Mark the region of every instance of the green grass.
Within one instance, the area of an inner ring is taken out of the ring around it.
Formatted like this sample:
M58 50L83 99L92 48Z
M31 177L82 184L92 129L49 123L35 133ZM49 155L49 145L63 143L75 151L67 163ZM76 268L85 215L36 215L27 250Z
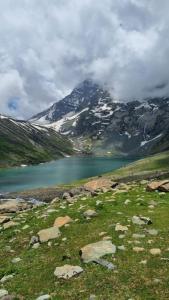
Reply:
M137 174L144 174L169 171L169 151L165 152L163 152L149 157L137 160L137 161L130 164L125 167L119 169L110 173L108 173L108 175L112 175L115 177L131 176Z
M21 231L16 232L14 228L1 232L0 237L0 278L7 274L15 273L14 278L4 284L4 288L13 293L27 300L33 300L41 294L49 293L53 299L60 300L85 300L89 299L90 294L95 294L99 300L125 300L129 299L140 300L144 299L155 300L165 300L169 299L169 270L168 266L169 262L160 260L161 257L169 258L169 244L168 240L169 232L168 220L169 202L169 194L162 195L156 192L150 193L145 191L145 187L141 185L132 184L129 192L116 194L112 192L105 193L93 198L80 199L72 206L65 205L65 208L61 208L59 202L52 206L59 211L49 214L46 218L40 219L37 217L44 214L49 207L45 206L33 210L24 214L25 224L31 226L27 229L23 230L24 223L16 228ZM93 243L102 239L98 234L106 230L108 236L111 236L113 243L117 246L124 245L127 249L123 251L118 250L113 259L109 254L106 259L117 266L116 271L111 271L93 263L87 264L82 263L79 256L79 249L89 243ZM31 236L36 235L39 230L45 228L52 226L56 217L65 215L69 215L73 220L78 219L78 221L70 224L70 227L65 228L61 228L62 237L53 241L51 248L45 243L35 250L28 247ZM159 230L159 234L155 237L148 235L143 239L140 239L140 244L136 245L132 236L133 233L144 233L144 228L134 225L130 222L132 215L141 214L145 216L149 216L154 223L147 228L154 228ZM57 279L54 275L55 268L65 264L80 265L85 270L82 274L67 281ZM115 232L114 225L118 222L123 225L130 224L129 229L124 239L119 239L119 233ZM87 208L93 208L97 210L98 216L88 221L84 220L83 213ZM161 256L157 256L153 257L149 252L149 248L160 248L162 252ZM145 248L144 252L136 254L133 250L133 246L140 246ZM157 205L151 213L148 205L151 200L157 201ZM15 257L19 257L23 260L14 266L10 261ZM6 251L5 247L10 245L15 252L11 253ZM72 259L63 261L62 260L63 255L70 255ZM131 203L126 206L123 202L127 199L131 199ZM147 259L147 265L141 265L139 261ZM103 203L96 207L96 200L101 200ZM160 279L160 283L155 283L153 279ZM64 237L68 238L66 242L61 241ZM79 209L80 205L85 205L83 209ZM153 240L150 245L148 240ZM10 242L12 238L16 239Z

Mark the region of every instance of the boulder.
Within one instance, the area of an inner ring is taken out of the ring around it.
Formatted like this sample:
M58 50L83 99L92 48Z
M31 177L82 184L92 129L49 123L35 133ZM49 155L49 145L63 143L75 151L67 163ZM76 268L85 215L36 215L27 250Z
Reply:
M161 249L157 248L154 248L150 249L150 254L155 255L160 255L161 253Z
M72 277L76 276L84 271L83 270L80 266L78 266L65 265L61 267L56 267L54 274L57 278L70 279Z
M69 216L63 216L65 217L60 217L56 218L56 219L53 226L56 227L60 228L61 227L73 221Z
M54 239L60 237L61 234L59 228L55 226L56 227L53 227L45 229L39 231L38 234L39 240L41 243L46 242L52 239Z
M159 191L164 192L169 192L169 182L162 184L158 189Z
M30 209L33 205L27 202L23 201L18 201L15 199L9 199L2 201L0 204L0 212L1 214L10 213L16 213L16 212L25 210Z
M42 295L35 299L38 300L46 300L51 299L51 296L47 294L46 295Z
M114 254L116 251L116 246L110 241L100 241L98 242L86 245L85 247L81 248L80 253L81 259L86 263L94 261L108 254Z
M117 182L113 182L109 179L104 178L101 178L87 182L84 186L85 189L89 191L94 192L98 190L98 189L109 188L107 189L112 188L113 188L117 186L118 184Z
M85 211L83 214L85 218L89 218L96 217L98 215L96 211L94 210L88 209L90 210Z
M0 289L0 299L3 297L8 295L8 291L4 289Z
M19 226L19 223L12 221L10 221L8 222L4 224L3 223L3 228L6 229L17 226L18 224Z
M10 221L11 218L8 216L6 216L0 215L0 224L3 224L9 221Z
M163 180L161 181L155 181L148 183L146 190L149 191L154 191L160 189L158 188L162 188L160 187L166 184L169 184L169 180Z
M115 229L115 231L119 232L117 231L119 231L123 232L128 231L128 227L126 226L124 226L120 224L116 224Z
M151 219L146 217L140 216L133 216L132 219L132 223L138 225L151 225L152 223Z
M143 252L145 249L142 247L134 247L133 250L135 252L140 253L138 252Z

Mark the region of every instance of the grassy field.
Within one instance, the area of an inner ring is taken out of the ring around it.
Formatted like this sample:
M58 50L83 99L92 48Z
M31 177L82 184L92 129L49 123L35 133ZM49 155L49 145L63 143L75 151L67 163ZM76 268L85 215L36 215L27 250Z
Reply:
M127 166L117 170L110 173L109 174L109 175L113 175L114 177L125 176L131 176L137 174L144 174L162 172L169 171L169 151L165 152L163 152L146 158L140 159L137 161L128 165Z
M101 194L94 198L86 197L80 198L77 202L70 206L62 202L38 208L20 215L16 215L15 220L20 223L17 227L1 231L0 236L0 277L14 273L14 277L2 285L0 287L7 289L9 293L17 295L16 299L34 300L39 296L43 294L51 294L51 299L62 300L88 300L91 294L96 295L96 299L103 300L165 300L169 299L169 224L168 218L169 204L169 195L156 192L147 192L144 185L131 183L128 189L122 187L122 191L116 193L112 191ZM108 255L106 259L116 265L117 268L113 271L93 263L85 264L81 262L79 255L79 249L89 243L93 243L102 239L99 234L106 231L105 236L110 236L111 241L117 246L125 245L125 250L118 250L114 256ZM56 217L68 215L74 220L68 228L61 228L62 234L60 238L52 241L51 246L47 243L41 244L38 249L29 248L29 242L32 236L37 234L40 229L51 227ZM57 279L54 275L54 271L57 266L63 266L64 264L79 265L84 269L84 272L78 276L66 281ZM133 225L131 221L132 216L138 214L151 218L153 224L141 227L137 225ZM133 233L145 234L145 228L152 228L158 230L158 236L152 236L146 233L145 238L134 239L132 236ZM129 225L127 233L123 239L119 238L120 233L115 231L115 224L119 222L122 225ZM89 208L95 209L98 213L98 216L87 221L83 216L83 212ZM154 256L148 251L152 248L161 248L161 255ZM133 247L143 247L144 251L139 253L133 252ZM16 257L23 259L15 265L10 261ZM149 206L152 199L157 204L153 208ZM128 205L123 204L127 198L131 201ZM53 213L47 212L49 208L55 209ZM63 256L70 256L70 259L63 260ZM22 227L26 225L30 225L26 230ZM102 201L99 205L95 204L98 200ZM10 252L8 247L9 245L14 252ZM61 239L67 238L66 242ZM160 259L165 257L167 260Z

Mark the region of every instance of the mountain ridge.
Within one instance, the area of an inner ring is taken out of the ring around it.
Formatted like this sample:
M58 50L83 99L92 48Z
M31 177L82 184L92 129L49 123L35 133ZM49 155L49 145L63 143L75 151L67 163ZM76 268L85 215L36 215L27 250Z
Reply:
M51 127L61 133L74 139L82 149L88 147L95 153L100 154L104 152L110 153L119 152L122 154L138 155L142 156L169 149L169 142L167 141L169 134L169 98L150 98L143 101L136 100L129 102L115 102L110 93L91 81L86 80L75 88L70 94L60 101L55 103L47 110L37 115L30 121L34 123L46 123L47 128Z
M0 167L12 166L24 164L32 164L44 162L66 156L66 155L70 155L74 152L73 147L71 143L66 137L62 136L51 128L47 128L39 125L34 125L28 122L20 120L16 120L10 117L0 115Z

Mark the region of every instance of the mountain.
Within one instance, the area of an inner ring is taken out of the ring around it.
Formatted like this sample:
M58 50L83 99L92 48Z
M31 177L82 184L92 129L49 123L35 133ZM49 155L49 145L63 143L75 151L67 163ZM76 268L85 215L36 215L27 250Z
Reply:
M0 115L0 167L24 164L31 164L43 162L65 156L73 153L72 143L65 137L55 131L51 128L46 128L42 126L33 125L28 122L15 120L9 117L4 116Z
M80 148L100 154L107 152L108 154L120 152L124 154L141 155L146 155L169 149L169 98L152 98L141 101L131 101L126 103L125 101L115 102L109 92L90 80L85 80L72 91L72 93L60 101L54 104L47 110L33 117L30 122L37 123L41 123L46 124L47 129L51 127L65 135L70 136Z

